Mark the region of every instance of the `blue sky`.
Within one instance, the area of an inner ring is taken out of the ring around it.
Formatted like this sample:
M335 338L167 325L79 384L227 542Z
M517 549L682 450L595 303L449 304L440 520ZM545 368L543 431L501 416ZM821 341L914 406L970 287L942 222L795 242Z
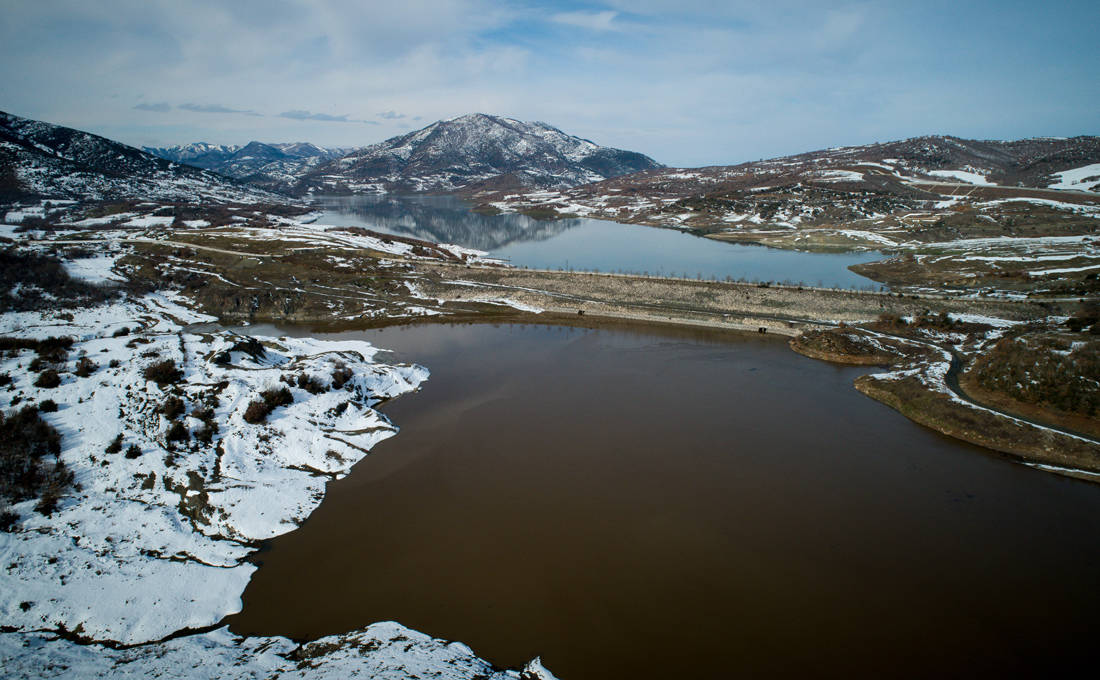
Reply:
M434 120L478 111L546 122L602 144L642 151L667 164L688 166L732 163L827 147L939 133L978 138L1100 134L1100 2L834 2L654 0L540 3L475 0L403 0L399 2L298 1L162 2L154 0L48 1L0 0L0 110L89 130L136 146L191 142L310 141L326 145L359 146L422 126Z

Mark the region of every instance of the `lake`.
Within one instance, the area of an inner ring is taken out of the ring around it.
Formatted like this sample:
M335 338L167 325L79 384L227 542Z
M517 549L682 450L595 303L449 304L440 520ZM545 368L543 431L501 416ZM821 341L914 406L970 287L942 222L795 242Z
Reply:
M1050 676L1078 661L1092 661L1100 590L1100 487L1038 471L926 430L853 390L851 380L870 369L841 367L795 355L780 339L689 330L597 330L531 325L423 325L326 336L364 339L396 350L395 359L424 363L433 373L421 391L382 406L402 432L381 444L344 479L329 484L326 499L300 528L268 543L246 593L243 612L228 620L233 631L311 639L388 619L471 646L480 656L505 667L520 665L536 655L562 680L625 678Z
M316 197L316 208L322 212L319 223L346 226L360 226L381 232L478 249L516 265L534 268L615 272L758 281L788 282L831 287L879 288L877 284L846 269L849 265L881 259L881 253L808 253L717 241L677 231L584 218L542 221L518 214L486 215L471 212L467 202L448 196L357 195Z

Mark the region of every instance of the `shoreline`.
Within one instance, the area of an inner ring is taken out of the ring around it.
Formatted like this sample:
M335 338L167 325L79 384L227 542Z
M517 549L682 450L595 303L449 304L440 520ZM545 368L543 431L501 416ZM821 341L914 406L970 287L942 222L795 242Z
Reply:
M1070 435L1039 422L1025 422L1027 414L1001 413L996 407L968 394L969 404L960 399L953 400L928 387L923 390L931 400L922 407L912 406L886 389L872 384L872 373L854 380L853 388L870 398L890 407L910 420L942 434L986 449L1039 469L1100 484L1100 443L1086 435ZM531 324L603 329L622 328L644 332L678 329L737 336L741 338L778 336L786 340L792 352L816 360L853 366L880 367L890 364L890 358L883 355L864 357L824 352L798 346L795 340L813 328L837 328L837 323L826 320L799 320L797 328L764 319L742 322L695 318L674 314L650 315L611 310L593 310L578 315L574 309L558 307L534 313L514 309L427 317L416 319L394 319L366 325L352 322L335 325L290 322L294 325L308 327L311 332L324 333L371 328L385 328L425 324ZM998 433L990 436L968 424L975 416L976 406L988 430ZM999 428L1003 421L1019 423L1019 427ZM265 319L254 322L279 324L280 319ZM1059 455L1059 449L1073 452Z

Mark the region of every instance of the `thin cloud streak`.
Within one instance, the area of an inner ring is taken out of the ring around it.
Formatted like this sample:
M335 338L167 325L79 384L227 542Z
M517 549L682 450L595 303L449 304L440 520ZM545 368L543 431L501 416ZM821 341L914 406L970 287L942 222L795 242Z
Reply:
M333 115L321 113L314 113L304 110L291 110L278 114L279 117L302 121L307 120L327 122L340 122L344 123L351 122L366 122L361 120L350 119L348 114L338 115Z
M255 116L260 116L264 115L251 110L245 110L235 109L219 105L206 105L190 103L177 105L177 109L198 113L236 114L241 114Z
M171 111L173 107L169 104L165 102L158 103L140 103L132 107L137 110L164 113Z

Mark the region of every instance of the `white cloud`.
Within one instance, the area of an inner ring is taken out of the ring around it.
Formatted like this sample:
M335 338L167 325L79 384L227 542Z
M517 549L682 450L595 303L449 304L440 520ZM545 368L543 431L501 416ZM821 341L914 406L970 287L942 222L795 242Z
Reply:
M861 8L845 8L828 12L817 40L818 46L825 48L833 47L846 42L853 38L865 24L866 14Z
M595 31L612 31L621 30L621 27L614 22L618 15L617 11L601 11L595 12L573 11L554 14L550 17L551 21L558 23Z

